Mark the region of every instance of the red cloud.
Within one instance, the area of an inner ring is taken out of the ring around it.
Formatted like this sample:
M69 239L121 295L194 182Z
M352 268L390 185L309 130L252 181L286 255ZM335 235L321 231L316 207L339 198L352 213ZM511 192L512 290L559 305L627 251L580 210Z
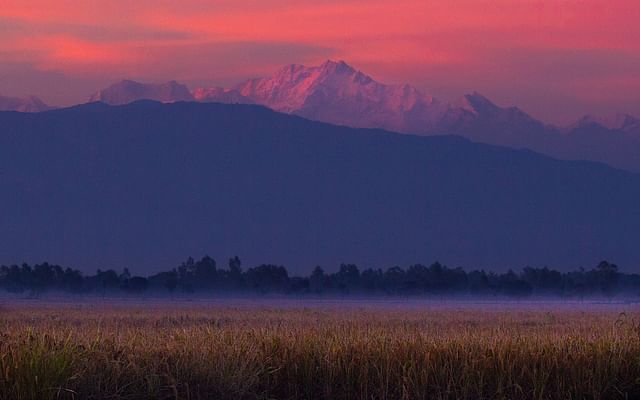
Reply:
M0 24L9 21L0 41L0 61L25 62L38 68L62 71L69 74L90 73L116 77L151 73L150 79L170 77L191 81L215 80L220 74L220 64L231 71L259 74L269 73L282 58L282 54L270 62L256 50L262 42L266 47L285 42L291 52L287 62L316 63L327 57L326 51L305 51L311 48L331 49L331 57L344 59L384 80L417 84L448 97L461 90L481 90L507 101L519 95L522 105L541 110L542 116L558 119L551 104L548 113L534 104L541 94L527 92L535 88L561 94L564 99L584 97L584 90L578 90L585 77L571 78L571 70L582 66L560 65L556 79L548 74L549 62L538 58L549 51L617 51L621 54L637 54L640 50L640 8L635 0L608 2L597 0L542 1L538 0L467 0L455 1L401 0L365 0L288 1L284 0L211 1L199 0L114 0L107 2L95 0L4 0L0 12ZM627 63L632 70L640 65L628 57L607 60L610 72L587 78L596 86L615 80L618 64ZM191 50L213 46L220 44L231 60L205 59ZM512 63L508 53L514 50L531 54L526 63ZM614 85L620 97L631 97L624 85ZM229 50L229 43L241 43L236 51Z

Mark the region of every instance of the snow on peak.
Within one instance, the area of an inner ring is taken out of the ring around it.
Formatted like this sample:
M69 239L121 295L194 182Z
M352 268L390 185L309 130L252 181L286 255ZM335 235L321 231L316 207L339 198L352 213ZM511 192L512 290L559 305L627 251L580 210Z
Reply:
M317 66L307 66L296 64L287 65L269 77L249 80L235 87L241 94L257 103L282 112L293 113L321 121L359 127L379 127L404 132L424 131L425 126L431 126L438 115L446 111L447 106L409 85L388 85L380 83L342 61L329 60Z
M230 89L219 87L213 87L211 88L198 88L192 91L193 98L197 101L204 102L215 102L233 104L253 104L252 100L244 96L238 91L234 89Z
M498 106L483 95L479 93L474 91L473 93L465 95L460 102L461 107L469 110L476 114L491 113L499 112L500 108Z
M353 74L358 72L344 61L340 60L341 61L326 60L319 68L327 73Z

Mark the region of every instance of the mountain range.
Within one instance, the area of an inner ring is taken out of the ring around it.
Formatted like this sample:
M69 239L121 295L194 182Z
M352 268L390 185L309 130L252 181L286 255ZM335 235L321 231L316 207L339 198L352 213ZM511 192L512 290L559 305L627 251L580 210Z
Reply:
M47 105L39 98L35 96L30 96L26 98L20 98L0 96L0 111L7 111L30 112L36 112L47 111L53 108Z
M89 102L101 102L112 105L129 103L143 99L147 99L162 102L193 101L194 99L191 93L187 87L175 81L159 84L145 84L129 80L125 80L97 92L90 97Z
M500 107L482 95L475 92L464 96L452 103L441 101L409 85L386 85L353 68L343 61L327 61L321 65L308 67L296 64L285 66L270 77L251 79L230 88L197 88L193 90L175 81L159 84L146 84L125 80L99 91L89 98L89 103L98 101L113 105L120 105L143 99L154 100L167 103L181 101L215 102L237 104L259 104L280 112L298 115L313 120L360 128L379 128L396 132L423 135L450 134L459 135L478 142L532 150L562 159L599 161L621 169L640 172L640 119L627 115L604 117L588 115L568 127L556 127L537 120L517 107ZM0 99L0 110L41 111L50 108L38 100L39 106L28 106L21 103L3 103Z
M420 136L393 133L377 129L358 129L318 122L255 105L185 102L168 103L141 101L119 106L95 103L40 113L0 112L0 260L4 263L49 261L86 270L128 267L141 274L173 267L189 255L209 254L219 259L238 254L249 267L261 262L283 264L295 273L308 273L317 263L332 271L340 262L353 262L362 266L385 267L438 260L454 265L492 270L547 265L561 269L592 266L606 258L636 273L640 267L640 202L640 175L593 162L557 160L534 152L477 143L458 136ZM254 82L247 93L262 87Z
M150 99L166 102L193 101L249 104L260 104L280 112L288 113L319 121L359 128L380 128L396 132L421 135L456 134L478 142L518 148L526 148L563 159L600 161L619 168L639 172L640 168L640 120L630 115L620 115L612 117L599 117L588 115L568 127L557 127L538 121L517 107L500 107L482 95L476 92L464 96L452 103L443 102L409 85L386 85L353 68L343 61L327 61L321 65L308 67L296 64L285 66L270 77L251 79L230 88L198 88L190 92L186 86L172 82L165 84L145 84L146 90L130 90L131 81L121 81L91 97L90 101L98 100L115 105L142 99ZM168 97L166 93L177 93ZM162 92L163 96L153 95Z
M573 127L577 127L596 125L614 131L620 131L628 134L640 136L640 118L637 118L628 114L618 114L610 116L603 116L587 115L580 119Z

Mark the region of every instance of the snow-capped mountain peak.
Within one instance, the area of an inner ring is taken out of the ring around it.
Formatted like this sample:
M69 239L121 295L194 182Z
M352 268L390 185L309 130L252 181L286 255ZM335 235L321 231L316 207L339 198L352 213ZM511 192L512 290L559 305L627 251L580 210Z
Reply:
M377 82L371 77L357 70L345 62L329 60L319 65L309 67L297 64L286 65L270 77L249 80L235 87L241 94L257 103L282 112L292 113L327 122L359 127L377 127L404 132L415 132L433 124L438 115L446 111L447 106L409 85L388 85Z
M215 102L233 104L253 104L254 102L250 99L244 96L238 91L235 89L231 89L219 87L214 87L210 88L198 88L192 91L192 95L196 101L205 102Z
M321 64L318 68L322 74L329 75L335 74L344 75L355 75L359 72L342 60L338 61L328 60Z

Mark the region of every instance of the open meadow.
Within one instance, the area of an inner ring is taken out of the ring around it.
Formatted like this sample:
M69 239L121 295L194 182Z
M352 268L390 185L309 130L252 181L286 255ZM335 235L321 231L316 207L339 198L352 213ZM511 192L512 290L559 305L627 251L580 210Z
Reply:
M634 304L556 303L387 302L383 301L244 301L175 302L123 301L77 303L29 301L4 301L0 307L0 399L413 399L580 399L637 398L640 394L640 307Z

